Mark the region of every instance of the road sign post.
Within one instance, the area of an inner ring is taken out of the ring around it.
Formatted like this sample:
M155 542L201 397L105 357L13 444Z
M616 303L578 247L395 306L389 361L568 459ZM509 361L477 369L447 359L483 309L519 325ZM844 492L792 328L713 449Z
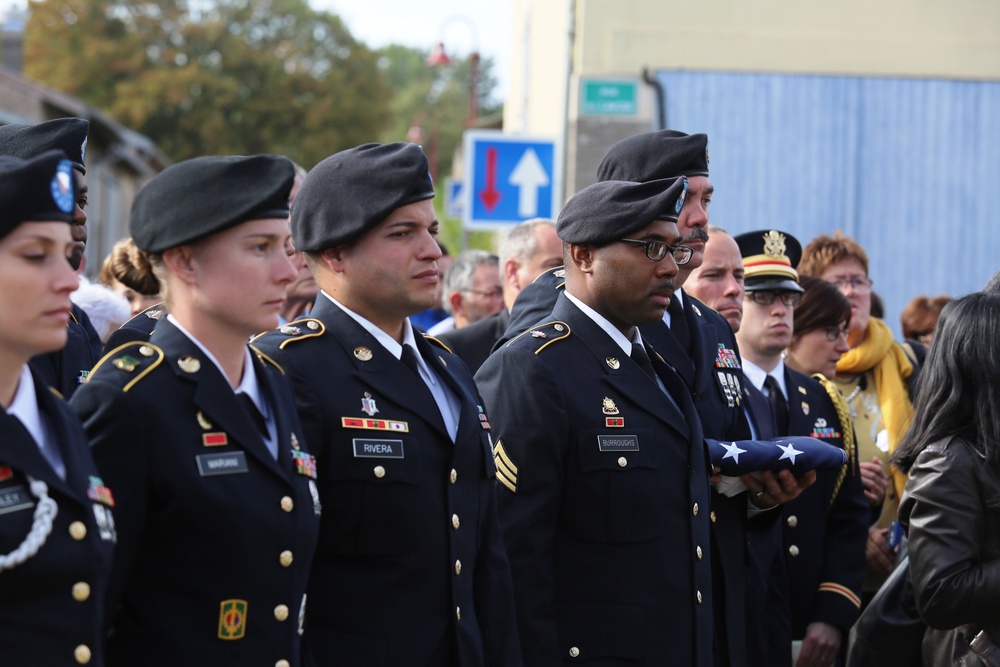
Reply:
M493 130L469 130L464 135L465 177L463 188L463 222L466 228L491 230L509 228L523 221L538 217L555 218L559 209L560 178L556 171L557 142L547 138L512 136Z

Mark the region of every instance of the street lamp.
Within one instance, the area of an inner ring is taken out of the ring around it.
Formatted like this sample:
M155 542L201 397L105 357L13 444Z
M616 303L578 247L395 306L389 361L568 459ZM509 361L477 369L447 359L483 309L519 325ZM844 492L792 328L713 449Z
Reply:
M466 126L471 126L478 117L478 73L480 58L477 45L478 41L476 30L471 20L464 16L456 15L447 18L442 22L439 34L443 34L443 29L450 23L456 21L463 23L469 28L473 41L473 49L469 56L470 68L469 93L469 108ZM438 41L431 51L426 61L427 65L434 67L447 66L453 63L453 59L447 55L443 39Z

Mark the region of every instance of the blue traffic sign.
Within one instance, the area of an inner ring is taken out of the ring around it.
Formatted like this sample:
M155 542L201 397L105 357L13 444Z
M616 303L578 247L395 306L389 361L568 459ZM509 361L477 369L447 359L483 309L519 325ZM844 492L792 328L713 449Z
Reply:
M526 220L539 217L554 218L558 211L559 180L556 173L556 142L550 139L510 136L491 130L474 130L465 132L464 141L465 166L463 220L467 228L494 229L512 226Z
M463 200L463 181L452 177L447 177L445 180L445 211L446 215L456 218L462 218Z

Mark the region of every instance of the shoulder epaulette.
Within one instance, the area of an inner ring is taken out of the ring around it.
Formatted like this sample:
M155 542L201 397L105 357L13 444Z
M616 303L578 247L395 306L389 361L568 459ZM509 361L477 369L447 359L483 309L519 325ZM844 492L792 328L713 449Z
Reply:
M281 366L275 361L267 355L252 345L250 345L250 348L257 358L263 362L271 365L284 375L286 373Z
M311 318L306 318L287 323L275 330L288 337L279 344L279 349L283 349L292 342L320 336L325 333L325 325L319 320ZM251 343L261 336L271 332L264 332L252 338Z
M537 276L531 283L552 283L555 289L563 289L565 285L565 266L559 266L545 271Z
M520 344L524 345L528 341L535 341L537 346L534 352L536 355L552 344L570 336L571 332L569 325L561 321L550 321L530 328L509 341L505 346L509 347L519 340L524 339Z
M139 341L132 341L116 348L107 353L91 370L88 379L93 377L105 365L112 367L129 376L134 375L129 381L124 384L122 391L127 392L154 369L161 364L165 356L162 350L152 343Z
M817 373L812 376L819 381L829 396L837 414L841 427L842 439L847 458L847 464L840 470L830 501L831 506L835 500L849 469L853 473L856 468L856 449L854 440L855 434L847 402L834 382L827 379L824 375Z
M62 393L55 388L53 387L48 387L49 391L58 398L64 400L66 400L65 399Z
M438 339L425 333L423 335L424 339L433 344L443 349L450 354L453 354L452 350L444 343Z

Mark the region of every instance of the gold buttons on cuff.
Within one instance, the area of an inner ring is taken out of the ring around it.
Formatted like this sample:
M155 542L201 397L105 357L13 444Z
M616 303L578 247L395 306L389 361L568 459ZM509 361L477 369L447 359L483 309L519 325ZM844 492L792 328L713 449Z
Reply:
M710 514L710 520L712 523L716 523L716 519L717 519L715 511L711 511Z
M379 479L383 478L386 473L384 466L378 465L373 470L374 476Z
M294 507L294 503L291 497L287 496L281 497L280 503L281 509L286 512L291 512Z
M450 472L450 482L451 484L455 484L457 482L458 474L456 470L452 469Z
M798 520L796 516L794 515L790 515L787 519L787 525L790 527L794 528L797 526Z
M459 529L460 525L460 520L458 515L457 514L453 514L452 519L452 525L455 530Z
M280 553L279 558L279 562L282 567L288 567L292 564L293 560L293 553L289 550L285 550Z
M694 516L698 516L699 512L699 505L698 503L694 503L692 507L692 515Z
M282 604L278 604L274 609L274 617L279 621L284 621L288 618L289 614L289 610L287 606Z
M72 595L74 599L79 602L85 601L90 597L91 591L90 585L86 582L78 582L72 586Z
M788 550L790 555L794 557L799 555L800 551L798 547L794 544L790 546Z
M87 664L90 662L92 655L91 649L87 645L81 644L76 647L74 651L74 657L78 664Z
M288 660L282 659L275 663L275 667L290 667L290 664ZM312 324L312 322L309 323Z
M702 603L703 599L702 593L700 591L696 591L696 595L697 603L700 604Z
M628 462L626 458L627 457L619 457L618 461L617 462L619 466L623 468L627 466Z
M460 560L456 560L455 565L455 574L458 575L461 573L462 565Z
M696 550L696 556L699 561L703 558L703 551L701 547L697 545Z
M580 651L578 647L574 646L569 649L569 653L570 657L575 658L579 657L580 653Z
M457 620L461 620L461 612L460 607L456 607L456 618Z
M87 533L86 525L80 521L73 521L69 527L69 533L74 540L81 541L86 537Z

